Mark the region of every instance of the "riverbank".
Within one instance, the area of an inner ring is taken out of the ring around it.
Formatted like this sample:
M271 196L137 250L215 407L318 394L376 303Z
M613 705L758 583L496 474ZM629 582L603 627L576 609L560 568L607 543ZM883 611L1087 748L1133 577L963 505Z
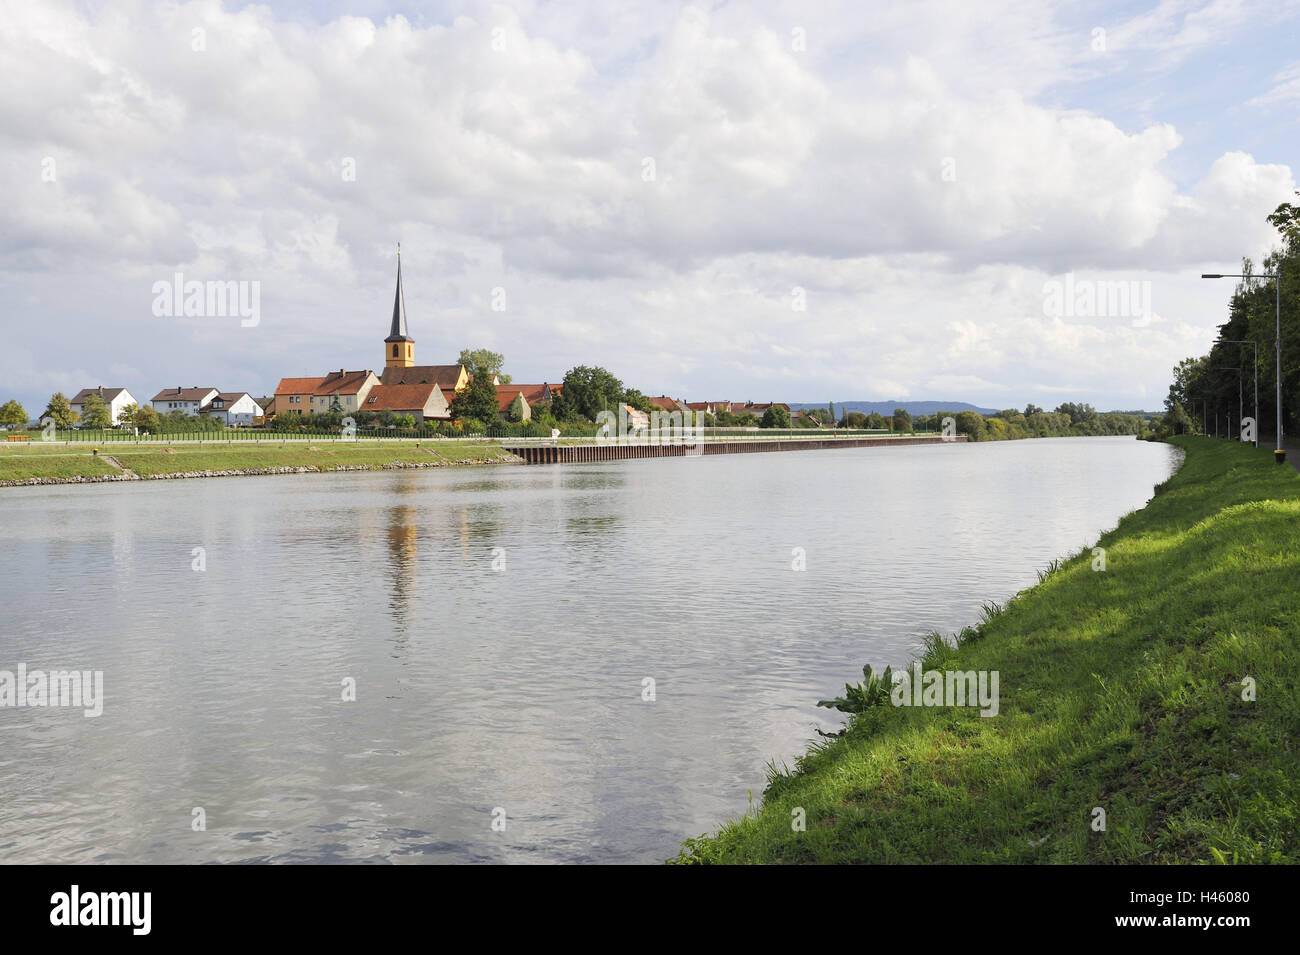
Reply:
M999 675L998 715L985 717L973 708L868 706L836 737L810 748L791 773L773 774L760 807L711 836L688 840L676 863L1247 863L1300 861L1300 596L1294 587L1300 578L1300 475L1273 463L1271 451L1207 438L1174 438L1186 461L1146 505L1097 541L1105 551L1104 571L1090 549L1045 572L1041 581L960 634L959 644L932 641L921 662L924 670L996 671Z
M0 487L239 476L346 471L390 470L519 462L518 458L494 444L448 440L417 441L286 443L179 443L173 446L112 444L101 447L97 455L86 445L33 445L0 448Z

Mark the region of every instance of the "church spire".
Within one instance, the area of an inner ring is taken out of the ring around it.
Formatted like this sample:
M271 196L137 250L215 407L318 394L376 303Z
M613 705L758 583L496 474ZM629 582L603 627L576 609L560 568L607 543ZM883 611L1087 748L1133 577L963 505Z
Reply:
M409 337L402 282L400 256L400 243L398 243L397 255L398 259L396 287L390 334L385 340L385 367L410 367L414 365L413 352L414 340Z

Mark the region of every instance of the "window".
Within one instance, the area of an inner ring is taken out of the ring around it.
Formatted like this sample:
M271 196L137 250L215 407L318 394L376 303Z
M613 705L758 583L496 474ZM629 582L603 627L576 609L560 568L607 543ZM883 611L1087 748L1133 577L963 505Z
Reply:
M399 346L395 344L393 346L393 357L399 357Z

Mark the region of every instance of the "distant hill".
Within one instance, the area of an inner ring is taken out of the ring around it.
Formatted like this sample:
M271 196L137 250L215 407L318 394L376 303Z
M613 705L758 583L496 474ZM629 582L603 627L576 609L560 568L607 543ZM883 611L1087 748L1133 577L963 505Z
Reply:
M979 407L966 402L953 401L834 401L836 416L840 416L849 411L858 411L866 414L879 413L884 416L892 415L895 409L901 407L911 415L931 415L939 411L958 412L965 410L974 411L983 415L991 415L1002 409ZM798 403L788 402L790 408L795 411L807 408L826 407L827 402Z

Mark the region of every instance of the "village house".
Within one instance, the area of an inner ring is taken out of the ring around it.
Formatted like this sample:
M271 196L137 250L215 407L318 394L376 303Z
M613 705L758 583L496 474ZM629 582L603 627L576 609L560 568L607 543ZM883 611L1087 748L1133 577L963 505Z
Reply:
M166 414L172 411L179 411L192 416L198 415L215 398L221 393L215 388L194 386L187 388L179 387L165 390L155 395L151 402L154 409L161 414Z
M210 417L219 419L228 427L249 427L259 422L264 412L262 407L246 392L237 392L233 393L220 393L209 402L203 413Z
M500 414L508 418L508 411L513 405L517 397L522 399L522 416L520 420L526 421L531 419L534 413L549 408L550 403L560 390L560 385L552 386L548 383L536 384L511 384L506 385L496 384Z
M106 388L102 385L95 388L85 388L78 392L69 402L71 408L80 417L84 415L84 402L90 395L97 395L109 409L113 426L119 424L123 410L130 405L138 403L125 388Z

